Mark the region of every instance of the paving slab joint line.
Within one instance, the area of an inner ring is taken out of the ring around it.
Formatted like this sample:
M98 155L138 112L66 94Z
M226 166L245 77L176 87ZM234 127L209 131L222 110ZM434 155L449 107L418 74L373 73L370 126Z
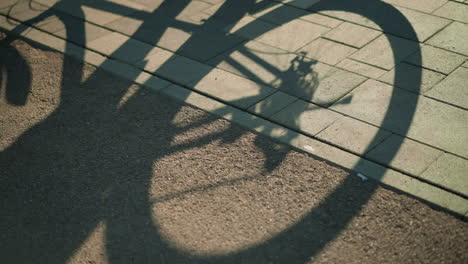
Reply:
M403 63L417 67L427 70L444 75L444 76L448 76L449 75L459 67L460 67L460 65L456 67L449 73L448 74L434 69L432 69L422 65L418 65L406 60L407 59L413 55L415 53L413 53L403 59L400 63ZM438 83L437 81L437 83L432 86L434 86ZM431 88L432 90L432 87Z
M353 58L349 58L349 56L347 59L360 63L370 66L371 66L384 71L387 72L388 72L394 69L396 67L389 68L391 69L386 69L376 65L371 64L367 62L361 61L357 59ZM368 76L367 78L369 78ZM373 79L372 77L371 79Z
M345 46L350 47L355 49L360 50L360 49L365 47L365 44L363 47L359 47L355 46L342 42L335 40L325 36L321 36L320 38L322 38L331 42L332 42ZM356 51L355 51L349 55L348 56L348 57L353 55ZM369 43L372 42L375 38L371 40L370 39ZM368 44L367 42L366 45Z
M453 107L458 108L465 111L468 111L468 108L466 108L462 106L458 105L445 101L444 101L440 99L423 94L420 95L422 96L429 99L445 104ZM434 86L427 90L426 93L433 89L435 85ZM441 82L444 80L440 80L437 84Z
M429 168L446 154L449 152L441 151L438 155L433 162L430 163L426 165L424 169L420 172L420 175L423 175Z
M382 138L380 141L370 148L366 150L366 152L361 155L365 155L364 156L369 153L375 149L380 145L382 144L393 136L398 134L388 131L390 132L388 136ZM368 158L372 160L371 158L367 157ZM390 168L390 165L386 165L389 166ZM406 137L405 137L403 138L408 138Z
M424 42L422 43L429 45L427 42L432 38L442 31L455 22L454 20L450 20L449 18L450 22L451 23L449 23L438 30L435 31L432 35L428 36Z
M342 99L349 95L356 89L364 83L370 79L372 79L373 78L366 77L365 79L356 85L343 95L336 99L335 102L330 105L324 108L334 111L336 111L329 108L334 105L340 101ZM344 113L339 113L341 114L343 114ZM338 113L340 112L336 112Z
M197 94L205 97L209 100L216 101L225 105L233 107L233 108L243 112L246 114L256 118L281 126L279 127L284 127L284 126L275 122L270 121L257 115L249 113L245 111L234 106L229 105L229 103L216 99L209 95L204 95L201 93L197 91L193 91L192 89L187 89L192 93ZM377 164L377 163L363 157L361 157L350 152L338 146L334 146L317 138L311 137L305 136L327 145L338 149L341 151L349 153L362 159L372 163ZM253 128L248 127L248 125L238 121L237 120L230 120L233 121L237 121L236 124L237 123L245 127L246 125L250 130ZM196 107L209 112L213 112L212 110L208 109L204 109L198 106L194 106ZM286 142L282 141L280 142L285 143L286 143L296 149L297 149L297 147ZM390 170L397 171L392 169L387 166L383 166L385 169ZM413 179L418 180L417 178L411 177L412 176L404 173L402 174L408 176ZM428 185L433 187L431 188L437 188L438 187L432 184L430 184ZM167 81L170 83L174 83L173 81L167 80L163 78L160 78ZM306 136L303 133L296 131L298 134ZM381 179L373 179L375 180L382 183ZM320 156L320 154L314 153L309 153L315 155ZM275 139L275 137L270 135L270 138ZM404 192L411 194L410 192L401 190ZM449 192L448 191L449 194L456 195L456 194ZM438 188L441 191L446 191L442 189ZM188 87L183 86L185 90ZM463 212L457 212L456 213L460 214ZM135 80L131 80L129 81L135 82ZM434 201L430 201L428 202L434 203ZM142 87L143 86L147 87L143 83ZM52 48L56 51L58 49ZM59 52L63 53L62 51L58 50ZM45 34L49 34L46 31ZM347 167L349 168L347 169L353 169L351 168ZM54 37L56 36L50 35ZM26 39L28 38L22 37ZM85 58L81 58L82 60ZM398 189L400 188L394 187ZM461 198L463 197L457 196ZM86 51L86 48L82 48L85 49ZM143 72L145 71L140 71Z

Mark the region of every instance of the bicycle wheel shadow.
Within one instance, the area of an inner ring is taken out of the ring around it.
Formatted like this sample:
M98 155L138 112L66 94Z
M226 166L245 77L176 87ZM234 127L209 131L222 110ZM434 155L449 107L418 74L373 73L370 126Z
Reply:
M330 242L334 240L371 197L377 185L372 185L358 192L356 179L348 178L303 217L280 233L255 245L234 252L216 256L194 255L179 249L162 236L154 222L148 197L154 175L153 165L171 154L203 146L220 139L228 143L240 138L244 132L235 126L229 126L214 133L206 133L203 138L175 147L171 144L178 136L193 128L202 127L213 122L216 118L192 116L179 105L137 88L129 83L114 79L107 73L99 69L94 72L68 56L63 63L60 104L47 118L24 133L2 153L0 161L6 177L2 177L0 186L5 198L1 203L5 216L2 220L2 241L8 241L1 251L3 257L13 263L32 263L40 259L48 263L64 263L82 245L91 232L101 223L105 223L105 247L111 263L146 263L150 262L173 263L304 263L317 254ZM409 22L395 9L389 5L375 1L360 3L345 1L329 1L322 5L315 6L313 10L339 10L357 13L369 18L385 30L389 23L388 18L382 18L376 10L390 14L409 34L417 39ZM260 139L257 144L264 152L267 161L263 165L265 174L275 170L286 157L289 150L284 149L278 153L268 142ZM208 184L206 188L196 188L184 192L204 191L255 177L251 176ZM400 118L404 130L409 128L416 103L405 116ZM85 43L84 26L78 27L74 26L71 34ZM386 120L395 119L391 115L397 105L390 103ZM420 87L420 74L416 74L411 81L414 87ZM351 193L354 200L343 209L342 202L348 200ZM237 21L243 13L235 13L231 21ZM398 79L400 69L396 69L396 85L403 80ZM398 49L393 45L394 58L399 57ZM175 15L184 7L182 3L179 9L173 10ZM122 106L117 108L123 98L127 98ZM396 154L398 147L387 151ZM27 92L18 98L26 98ZM78 2L75 8L81 9ZM246 1L245 6L253 3Z

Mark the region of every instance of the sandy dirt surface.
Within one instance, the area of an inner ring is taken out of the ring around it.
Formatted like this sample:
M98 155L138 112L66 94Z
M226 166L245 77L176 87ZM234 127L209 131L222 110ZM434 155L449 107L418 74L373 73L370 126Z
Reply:
M0 118L0 211L0 262L5 263L468 263L468 222L412 198L361 179L350 173L319 159L277 144L226 121L170 99L71 58L19 40L12 40L2 35L0 46L1 79Z

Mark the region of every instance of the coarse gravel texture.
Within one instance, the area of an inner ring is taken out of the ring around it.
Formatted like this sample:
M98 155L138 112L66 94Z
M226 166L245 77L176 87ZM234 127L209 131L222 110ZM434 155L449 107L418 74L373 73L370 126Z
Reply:
M468 263L468 226L465 220L453 216L408 196L383 187L370 180L363 181L354 175L323 160L278 144L231 123L138 86L104 71L36 45L19 40L12 41L2 33L0 44L1 79L0 84L0 192L2 196L0 204L0 263L102 263Z

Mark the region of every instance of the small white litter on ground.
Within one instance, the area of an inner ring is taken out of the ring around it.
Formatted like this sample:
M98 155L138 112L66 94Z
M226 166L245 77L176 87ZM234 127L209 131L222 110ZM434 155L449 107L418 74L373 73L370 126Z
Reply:
M306 145L304 145L304 149L305 149L311 152L314 152L315 150L312 146Z
M357 175L360 179L364 181L369 180L367 179L369 178L364 175L360 173L357 173Z

